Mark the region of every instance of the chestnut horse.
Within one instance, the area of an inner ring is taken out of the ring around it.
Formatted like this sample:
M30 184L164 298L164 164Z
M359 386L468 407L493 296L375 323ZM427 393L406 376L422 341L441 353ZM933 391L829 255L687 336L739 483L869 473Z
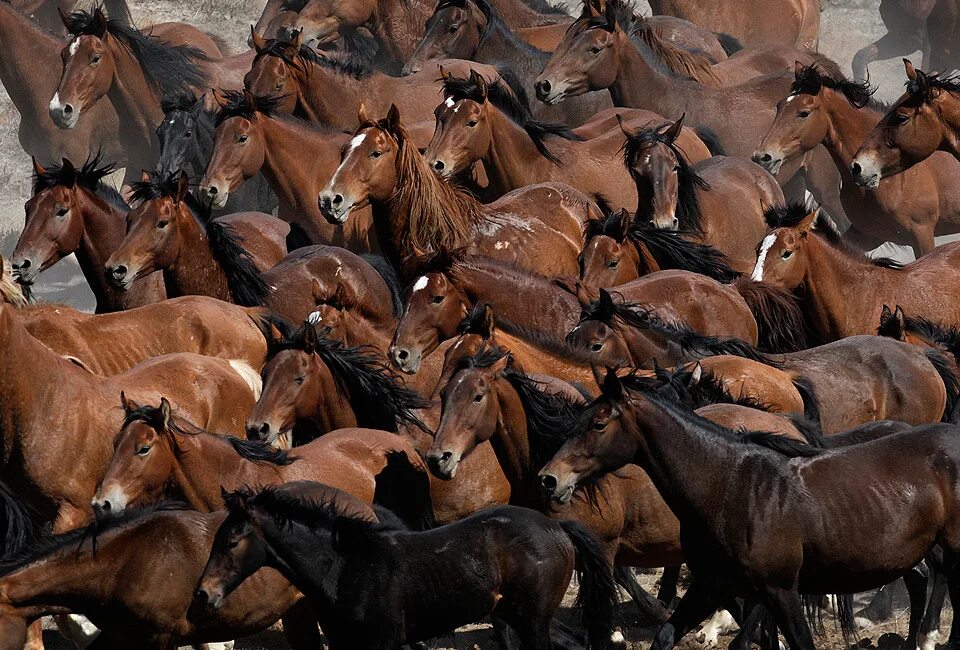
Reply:
M117 375L140 363L161 355L176 352L189 352L229 360L241 360L257 371L266 362L267 336L273 319L264 308L246 308L203 296L185 296L117 313L94 315L77 311L62 305L38 304L21 309L16 313L28 332L56 353L68 357L92 373L104 376Z
M869 134L856 153L850 168L857 184L870 189L877 189L881 180L909 169L928 158L938 151L944 151L960 160L960 100L960 77L917 71L908 60L904 59L907 77L906 91L893 105Z
M349 136L332 129L318 127L277 113L284 98L273 95L257 97L249 93L225 92L221 98L222 104L217 116L213 151L200 185L200 192L217 208L224 206L230 196L245 182L262 172L279 200L278 216L289 223L294 233L307 242L321 244L338 244L358 253L372 250L372 219L367 211L360 211L348 225L331 225L326 221L317 205L316 196L340 164L341 147L349 141Z
M615 126L594 137L584 138L579 131L533 119L530 108L505 86L508 75L491 85L472 71L467 79L444 73L443 84L444 101L436 110L436 128L430 144L424 153L428 163L441 177L450 178L469 170L478 161L482 161L491 190L496 197L532 184L554 181L566 183L589 195L599 194L616 207L635 207L637 199L629 173L621 167L608 164L617 158L622 145L622 134ZM679 146L697 161L711 156L707 147L692 130L686 129L679 136ZM664 118L648 111L626 110L621 113L628 124L638 127L663 124Z
M623 150L625 167L636 185L639 201L635 220L650 221L656 228L686 232L723 253L739 271L748 271L755 258L756 248L765 234L764 212L767 207L783 204L783 193L776 181L768 172L741 158L717 156L691 165L679 141L683 122L682 118L664 128L650 127L636 129L621 122L621 128L627 140Z
M12 256L13 269L20 284L33 285L39 274L66 256L74 253L88 284L96 297L98 313L117 311L157 302L166 297L162 274L154 273L134 282L128 291L119 291L109 284L103 272L103 264L123 240L129 207L118 192L101 180L115 169L112 164L101 165L101 159L99 155L89 158L79 170L65 157L62 164L44 167L34 159L33 196L25 204L25 223Z
M286 238L289 233L289 224L264 213L238 213L214 219L210 216L209 206L197 207L189 194L186 171L145 174L142 181L133 184L132 200L139 205L128 214L126 236L103 265L108 279L117 290L126 291L136 280L161 270L170 296L204 295L246 306L264 305L271 290L259 273L273 266L286 255Z
M753 279L768 282L794 292L799 298L812 326L824 342L859 334L874 334L883 304L900 304L911 314L949 325L960 324L960 303L956 294L960 279L960 245L952 243L940 247L915 262L901 267L886 260L871 260L845 246L832 226L818 217L818 212L809 213L800 205L768 210L767 218L771 231L760 246ZM851 281L857 289L850 292Z
M911 246L917 258L934 250L934 236L960 231L960 189L953 180L960 174L960 163L945 153L937 153L903 173L882 180L873 192L857 186L849 170L856 150L881 118L885 109L871 99L872 91L866 83L858 83L830 75L816 68L797 65L789 96L779 102L776 120L753 156L753 160L775 175L783 163L803 155L821 143L830 152L843 180L840 197L851 226L844 234L844 240L863 250L872 250L886 241Z
M796 45L815 50L819 42L820 17L821 7L820 0L756 0L719 6L710 0L649 0L654 15L666 14L682 18L715 32L731 36L747 47L773 43Z
M338 169L317 198L321 211L331 224L344 224L353 210L371 205L381 249L403 276L409 276L413 258L439 250L441 246L456 248L468 246L472 251L513 262L531 270L552 275L575 274L581 224L597 209L586 196L566 185L555 183L540 184L515 191L491 204L484 205L472 196L449 185L435 175L401 124L399 111L393 105L386 117L378 121L371 120L363 109L359 112L360 123Z
M9 305L0 305L0 330L3 380L0 384L0 410L3 414L0 426L4 434L3 477L45 522L53 519L55 531L69 530L90 517L89 500L109 461L111 439L123 418L120 395L125 390L137 401L157 400L167 394L184 416L206 428L231 432L243 432L243 421L259 394L260 385L255 371L248 364L187 353L166 355L146 361L123 373L106 378L95 375L50 350L27 331ZM36 386L47 387L41 404L36 398ZM64 466L63 458L71 458L70 466Z

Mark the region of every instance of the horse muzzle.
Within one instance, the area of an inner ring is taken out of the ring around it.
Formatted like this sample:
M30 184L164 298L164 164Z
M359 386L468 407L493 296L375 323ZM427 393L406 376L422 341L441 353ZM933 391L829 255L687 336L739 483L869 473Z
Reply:
M223 209L226 205L230 195L229 190L223 186L224 184L217 182L212 182L200 187L200 191L203 197L208 200L213 208L218 210Z
M71 129L77 126L81 113L80 108L75 106L71 103L61 101L58 92L52 99L48 107L50 116L55 125L61 129Z
M198 587L194 595L194 602L208 612L216 612L222 607L224 599L223 593L218 591L209 592L203 587Z
M538 100L549 105L555 105L564 99L570 84L558 82L553 82L548 79L538 79L535 85L535 92Z
M779 172L783 164L784 160L782 156L777 156L769 152L759 151L755 151L751 158L754 162L760 166L772 175L776 176Z
M541 485L546 494L559 504L566 504L571 501L575 488L575 482L571 481L563 484L556 476L550 473L540 473Z
M40 265L34 263L30 257L24 257L11 260L11 267L14 278L20 285L32 285L35 281L42 269Z
M436 477L445 480L450 480L455 477L460 464L461 456L450 451L444 451L432 449L428 451L426 458L429 469Z
M850 171L857 185L869 189L874 190L879 186L882 176L880 166L873 156L858 156L851 164Z
M112 266L107 266L105 270L106 278L111 287L120 291L125 291L129 289L133 282L136 276L136 272L131 270L125 264L116 264Z
M406 374L417 374L421 361L421 353L395 346L391 346L388 351L388 355L390 359L396 367Z

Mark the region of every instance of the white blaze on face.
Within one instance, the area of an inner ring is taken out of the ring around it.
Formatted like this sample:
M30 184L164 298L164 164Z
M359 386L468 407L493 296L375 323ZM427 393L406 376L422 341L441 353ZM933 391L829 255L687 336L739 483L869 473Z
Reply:
M797 95L793 94L791 95L789 95L786 99L786 103L788 103L796 99Z
M348 157L356 148L360 146L366 137L366 133L362 133L355 136L350 142L349 148L347 153Z
M71 57L75 55L79 48L80 43L79 42L79 36L71 42L69 46L68 51Z
M428 280L427 276L421 276L415 283L413 286L413 294L426 288L428 284Z
M62 109L62 105L59 98L59 93L57 92L50 101L49 108L52 111L58 111Z
M448 108L452 108L455 104L455 102L453 98L452 97L448 97L445 101L444 103Z
M755 281L761 281L763 278L763 268L765 261L767 255L772 246L776 243L777 237L775 234L770 234L765 237L761 245L760 251L758 255L757 263L753 272L751 279Z

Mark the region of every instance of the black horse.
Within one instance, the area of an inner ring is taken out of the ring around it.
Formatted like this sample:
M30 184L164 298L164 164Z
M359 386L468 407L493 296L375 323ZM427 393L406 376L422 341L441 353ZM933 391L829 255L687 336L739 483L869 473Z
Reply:
M258 493L242 491L224 495L229 515L216 534L213 550L196 593L197 604L216 610L236 587L263 565L277 569L312 601L331 649L383 649L428 640L490 615L501 647L508 647L508 630L518 633L523 650L550 650L550 623L576 570L580 581L578 605L582 606L590 648L606 648L610 639L616 592L611 569L598 542L576 522L554 522L536 511L509 506L486 509L463 520L425 532L413 532L339 516L326 504L302 500L269 488Z

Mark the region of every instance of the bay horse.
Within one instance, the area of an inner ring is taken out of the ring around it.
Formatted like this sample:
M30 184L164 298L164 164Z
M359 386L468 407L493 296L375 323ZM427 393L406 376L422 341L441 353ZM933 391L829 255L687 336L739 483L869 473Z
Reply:
M853 593L885 584L908 573L937 544L951 560L959 542L952 523L953 481L943 475L960 457L954 425L941 424L919 427L864 444L824 452L800 443L792 443L792 460L785 459L783 443L771 451L766 435L743 438L681 410L653 394L628 391L614 372L608 372L603 382L603 394L591 406L580 427L539 475L546 490L559 500L567 500L577 484L634 461L644 467L681 521L681 544L694 581L669 621L657 632L653 648L672 648L688 631L735 595L754 599L768 608L792 648L815 648L798 594ZM846 497L866 498L875 504L852 523L846 511ZM694 488L687 472L695 464L699 476L711 476L709 492ZM956 563L947 560L948 588L957 594ZM901 487L889 492L888 480L909 488L911 503L904 503ZM759 502L783 504L783 508L760 510L750 506ZM910 593L923 599L926 589L913 586ZM724 523L735 519L750 524L732 527ZM929 464L929 457L943 458L945 464ZM861 469L854 480L849 471L853 465ZM909 519L906 529L892 523ZM862 529L882 533L864 537ZM959 620L950 637L960 634ZM898 458L893 470L888 459Z
M401 123L399 110L393 105L385 118L373 122L361 105L360 123L338 169L318 196L319 209L332 225L346 222L352 211L370 205L381 249L403 276L408 276L413 259L445 246L453 248L468 246L472 251L513 262L531 270L552 275L575 274L581 224L597 209L587 197L569 186L557 183L544 183L515 191L491 204L483 205L472 196L449 185L435 175Z
M166 394L182 415L206 428L241 433L244 419L258 396L260 385L255 371L244 362L223 360L189 353L169 354L149 360L113 377L99 377L54 352L28 333L10 305L0 305L0 330L3 377L0 399L3 414L0 424L5 440L2 475L24 501L32 506L39 521L54 521L54 531L68 530L90 518L90 498L110 458L112 436L123 420L120 395L124 391L135 401L157 400ZM42 403L37 402L35 387L47 386ZM63 458L71 458L69 467L63 466Z
M933 322L926 318L906 314L901 306L897 305L892 310L888 305L884 305L881 314L877 334L915 345L939 349L946 356L953 359L955 369L960 360L960 328L953 325L947 326Z
M745 46L754 46L773 43L801 46L816 51L819 41L820 18L821 6L817 0L751 0L746 4L718 6L708 0L649 0L654 15L665 14L682 18L718 33L729 35Z
M317 126L280 114L280 108L283 98L275 95L255 96L248 92L226 92L220 95L221 106L217 115L213 151L199 187L200 192L216 209L225 206L230 196L247 181L262 173L279 200L278 217L291 224L292 231L309 243L341 245L355 252L370 251L373 245L372 220L368 212L359 212L350 224L333 226L326 221L317 204L316 196L339 165L341 147L349 141L350 137L333 129Z
M227 515L224 510L202 513L161 503L147 508L130 510L92 526L41 538L19 554L8 554L0 565L3 595L0 599L0 646L5 650L23 649L27 624L45 615L78 612L90 617L100 631L98 642L113 647L164 650L172 646L231 640L260 632L284 617L284 634L295 650L315 649L321 641L313 615L302 594L275 571L259 571L237 589L218 612L199 617L190 604L209 555L216 531ZM316 484L292 483L279 488L282 492L331 501L345 516L377 519L370 505L342 491ZM155 589L156 570L167 576L163 589Z
M397 435L373 429L340 429L289 452L275 449L260 441L252 441L209 433L171 414L169 402L162 398L159 407L147 406L128 412L114 440L113 458L90 503L98 517L111 516L127 509L167 499L183 501L202 513L223 509L223 490L233 491L247 485L268 486L297 481L323 481L328 486L343 490L366 503L374 503L379 499L399 508L396 513L411 527L421 528L433 522L427 467L409 443Z
M224 75L218 75L214 60L220 56L220 51L210 37L195 28L185 25L176 26L177 41L165 40L160 36L139 31L117 18L108 18L99 6L91 12L77 10L61 17L72 39L61 50L61 77L49 105L50 119L62 130L76 127L82 115L106 96L119 117L118 134L124 150L124 162L127 169L152 169L160 151L153 130L163 117L159 99L165 94L188 91L200 91L210 85L229 85Z
M934 72L928 73L915 69L909 60L904 59L907 78L905 93L894 103L865 139L856 153L850 168L857 185L876 190L881 180L909 169L928 158L938 151L944 151L960 160L960 147L957 136L960 120L957 97L960 92L960 79L952 75L945 75Z
M954 243L943 245L909 265L902 266L883 260L871 260L844 245L833 227L818 216L820 211L809 212L799 204L783 208L773 208L767 212L767 221L771 229L758 250L757 263L752 277L793 291L799 298L814 330L824 342L859 334L874 334L883 304L900 304L910 313L949 325L960 323L960 308L953 295L957 261L960 256L960 246ZM858 288L856 292L846 291L853 280Z
M817 68L798 65L795 70L795 80L788 95L778 103L777 118L753 155L753 160L775 174L784 162L802 155L821 144L830 152L843 180L839 196L852 226L844 233L844 240L862 250L872 250L886 241L911 246L917 259L934 249L934 237L960 230L960 192L952 181L960 172L960 162L941 152L901 173L882 180L874 190L868 191L856 184L850 170L856 150L881 118L885 108L871 99L872 91L866 83L859 83L831 75Z
M597 291L601 288L616 288L648 274L667 269L678 269L696 272L724 283L731 283L742 275L732 268L730 258L711 246L693 241L681 232L659 229L648 222L634 219L633 213L623 209L618 212L606 209L602 218L589 220L584 227L584 244L579 259L580 270L579 281L588 291Z
M60 160L65 157L74 160L84 160L93 149L99 148L105 158L112 160L123 160L124 151L117 136L118 123L116 111L107 103L100 103L91 108L90 119L81 124L72 132L64 132L53 124L48 114L49 92L58 82L60 65L57 53L62 46L62 39L47 32L8 2L0 2L0 38L10 51L19 53L16 57L8 56L0 59L0 81L20 116L18 139L21 148L29 155L43 161Z
M154 273L136 280L127 291L119 291L109 284L103 272L103 264L123 240L129 207L117 191L103 182L103 178L114 171L114 164L103 164L100 155L93 155L79 169L68 159L64 158L62 164L43 165L33 159L33 195L25 204L25 224L11 258L12 266L18 282L28 286L35 283L39 274L69 254L74 254L88 284L96 297L96 313L119 311L157 302L167 297L161 273Z
M213 219L208 206L198 206L189 194L187 172L179 171L171 174L144 173L143 180L133 184L132 201L138 205L128 214L126 236L104 263L105 273L112 287L124 292L139 278L161 270L169 296L206 295L245 306L260 306L265 303L271 290L259 273L277 264L286 254L286 240L290 225L265 213L239 213Z
M208 109L205 96L198 98L191 94L166 95L160 102L165 117L155 130L160 143L160 154L154 169L161 174L183 169L188 170L192 178L201 178L210 161L214 146L216 112ZM256 175L229 195L227 202L220 209L226 214L248 211L272 213L278 202L262 173Z
M489 509L458 522L425 532L410 532L341 517L328 504L299 500L280 500L268 489L258 492L236 492L225 496L229 515L221 526L196 593L197 604L216 611L228 595L260 566L273 566L309 597L331 649L396 647L404 643L430 639L488 614L492 615L499 643L511 628L518 633L522 649L550 649L550 623L576 569L580 585L579 606L583 609L589 647L604 648L610 637L616 590L610 568L596 539L575 521L554 522L531 510L506 506Z
M204 296L184 296L116 313L94 315L74 310L64 305L36 304L18 310L17 316L28 332L58 354L68 358L94 374L108 376L120 374L149 359L174 352L188 352L229 360L241 360L257 371L265 364L267 353L267 336L274 318L263 308L246 308Z
M623 148L623 162L629 175L634 181L639 199L635 220L647 220L657 228L685 232L718 250L729 258L738 270L748 270L754 260L756 248L765 234L764 212L766 207L783 204L783 193L773 176L761 168L742 158L717 156L695 163L689 162L679 142L684 116L667 126L635 128L621 121L621 128L627 140Z
M531 184L555 181L566 183L589 195L599 194L616 207L635 207L636 193L627 170L607 164L617 158L622 144L622 134L615 125L596 137L587 137L562 125L543 122L534 118L529 108L506 84L511 78L502 71L500 81L490 84L472 70L469 78L459 78L443 71L443 102L436 109L436 125L432 140L424 153L428 163L441 177L449 179L471 169L476 162L482 161L491 192L497 197ZM706 146L692 130L688 129L677 135L683 140L679 145L699 159L710 155ZM647 111L623 111L624 119L638 127L663 122L661 117Z
M911 54L919 50L923 57L923 67L927 70L931 52L931 48L927 28L927 21L938 0L880 0L879 13L886 31L880 38L857 51L852 61L853 78L858 81L869 80L869 66L873 62Z

